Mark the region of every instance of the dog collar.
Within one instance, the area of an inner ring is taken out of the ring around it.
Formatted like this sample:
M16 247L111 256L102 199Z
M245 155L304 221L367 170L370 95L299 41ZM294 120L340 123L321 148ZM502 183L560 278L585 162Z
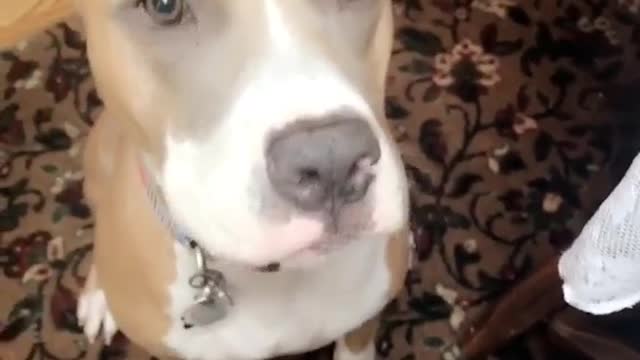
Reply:
M161 195L161 190L159 186L156 182L151 180L143 165L139 165L139 170L140 176L147 196L156 215L162 224L167 227L172 237L185 247L193 249L198 246L196 241L189 235L187 231L176 223L173 219L163 197Z
M204 249L198 245L197 241L190 235L188 231L173 220L168 207L162 196L162 192L160 187L156 182L151 180L149 175L142 163L140 163L139 168L140 177L147 196L156 215L161 223L166 226L172 237L181 244L187 248L197 251L204 251ZM260 272L275 272L279 270L280 266L277 262L253 269ZM210 253L208 258L211 258Z
M180 243L192 251L195 259L196 270L189 280L189 286L194 289L197 293L193 303L183 311L181 319L186 330L194 326L205 326L213 323L225 317L233 303L232 299L227 290L225 277L221 272L208 266L207 261L208 255L202 247L181 227L171 218L169 208L161 195L160 187L156 182L151 180L141 163L139 169L141 180L153 209L161 223L166 226L171 235Z

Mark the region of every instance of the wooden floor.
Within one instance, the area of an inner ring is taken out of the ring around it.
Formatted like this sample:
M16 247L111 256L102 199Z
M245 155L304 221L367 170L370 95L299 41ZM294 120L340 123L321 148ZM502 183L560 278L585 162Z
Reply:
M0 49L11 47L17 43L63 19L73 14L74 10L73 0L0 0Z

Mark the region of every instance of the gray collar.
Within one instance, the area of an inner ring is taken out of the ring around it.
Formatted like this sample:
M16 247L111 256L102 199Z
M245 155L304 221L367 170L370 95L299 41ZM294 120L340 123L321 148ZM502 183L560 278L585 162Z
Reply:
M189 233L186 229L174 221L171 215L168 207L162 195L162 191L159 185L151 179L142 162L140 162L139 171L145 191L155 213L162 224L167 227L173 238L177 240L181 244L187 248L192 249L199 249L211 258L198 243ZM273 263L265 266L259 267L256 270L260 272L275 272L279 270L279 264Z
M145 191L155 213L162 224L167 227L173 237L181 244L188 248L194 248L199 245L197 243L191 235L182 227L173 220L168 207L162 196L162 192L160 186L154 181L150 177L143 164L139 164L139 171Z

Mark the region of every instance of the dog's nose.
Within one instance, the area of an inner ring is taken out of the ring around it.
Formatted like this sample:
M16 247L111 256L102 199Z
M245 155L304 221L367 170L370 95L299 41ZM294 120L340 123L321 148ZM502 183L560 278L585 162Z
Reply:
M268 177L275 191L290 203L305 211L330 210L336 206L361 200L365 195L374 176L372 166L380 159L380 146L370 126L360 118L335 116L329 119L317 120L303 120L293 123L274 135L267 147L266 156Z

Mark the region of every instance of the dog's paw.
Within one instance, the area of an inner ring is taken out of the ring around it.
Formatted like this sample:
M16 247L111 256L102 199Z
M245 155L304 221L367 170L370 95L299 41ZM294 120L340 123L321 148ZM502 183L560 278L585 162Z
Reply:
M463 355L459 346L455 344L453 344L446 347L442 350L441 357L442 360L459 360L463 358Z
M117 331L117 326L113 317L108 308L104 292L99 289L92 289L82 293L78 300L77 315L78 321L90 343L93 343L101 330L104 341L107 345L110 344L113 337Z
M352 350L345 342L344 339L339 339L341 340L337 341L334 350L333 360L376 360L376 354L375 345L373 341L372 341L367 344L361 349L357 349L357 351Z

